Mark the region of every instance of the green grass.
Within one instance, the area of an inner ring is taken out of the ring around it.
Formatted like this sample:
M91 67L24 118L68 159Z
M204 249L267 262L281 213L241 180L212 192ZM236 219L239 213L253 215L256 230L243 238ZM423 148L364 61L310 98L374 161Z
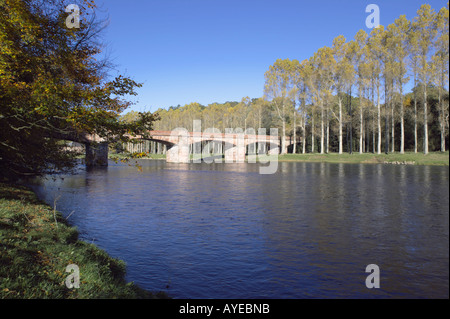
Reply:
M166 159L166 155L164 154L153 154L147 153L140 155L140 154L120 153L110 153L109 155L109 159L115 160L132 159L140 158L145 159L154 159L159 160ZM135 156L138 155L137 157Z
M421 153L407 152L404 154L397 153L381 154L376 154L366 153L362 154L356 153L351 154L345 153L340 155L336 153L324 154L291 154L279 155L278 160L281 161L317 162L344 163L405 163L417 165L434 165L449 166L449 152L435 152L425 155Z
M140 288L133 283L128 283L124 280L125 272L125 263L110 256L104 251L94 245L78 240L78 233L76 228L70 226L62 216L47 205L39 201L32 191L24 187L0 183L0 298L37 299L49 298L54 299L80 299L119 298L123 299L164 298L168 297L163 293L154 294ZM80 271L80 289L70 289L66 287L65 281L69 273L64 272L69 264L76 264Z
M426 155L422 153L406 152L403 154L398 153L380 154L376 154L368 153L360 154L356 152L352 154L344 153L339 155L338 153L321 154L317 153L297 154L292 154L278 155L278 161L314 162L347 163L369 163L373 164L380 163L404 163L418 165L430 165L449 166L449 151L446 152L432 152ZM111 154L109 158L120 160L126 158L133 158L129 155L131 154L124 153L120 154ZM165 159L167 155L161 154L149 154L140 158L149 159ZM191 160L197 159L203 156L200 154L191 155ZM277 156L270 156L270 160L275 160ZM247 156L247 161L251 160L251 156ZM221 154L213 154L217 156Z

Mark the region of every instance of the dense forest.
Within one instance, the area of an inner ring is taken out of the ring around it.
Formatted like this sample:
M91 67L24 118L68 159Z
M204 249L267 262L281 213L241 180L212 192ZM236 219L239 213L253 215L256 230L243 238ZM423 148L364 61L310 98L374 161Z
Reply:
M181 126L192 131L193 119L201 119L203 128L217 128L223 132L228 128L279 128L280 136L291 136L297 142L292 146L282 145L280 153L333 152L367 152L380 153L412 151L416 152L445 151L448 144L449 112L449 14L448 5L436 12L428 5L422 5L411 22L403 15L386 27L380 25L368 34L361 29L351 41L341 35L336 37L330 46L321 47L307 60L278 59L265 73L265 83L262 97L256 98L245 97L240 101L204 105L194 103L157 110L160 120L153 127L158 130L171 130ZM138 118L139 113L132 111L121 118L127 122Z

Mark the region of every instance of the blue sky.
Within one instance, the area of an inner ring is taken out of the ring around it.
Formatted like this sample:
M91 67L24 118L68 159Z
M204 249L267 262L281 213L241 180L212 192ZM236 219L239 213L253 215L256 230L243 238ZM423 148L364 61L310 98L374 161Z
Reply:
M331 46L333 38L341 34L351 40L360 28L370 33L364 22L368 14L364 11L367 5L373 3L380 7L380 24L387 25L403 14L411 20L422 3L428 3L437 11L446 4L448 0L319 0L315 1L289 0L96 0L101 16L109 16L109 25L104 34L103 39L118 72L110 75L124 74L144 84L138 91L139 96L130 100L137 102L131 109L141 111L154 111L160 107L164 108L196 102L206 105L214 102L239 101L246 96L253 98L263 96L264 74L276 59L308 59L321 46Z

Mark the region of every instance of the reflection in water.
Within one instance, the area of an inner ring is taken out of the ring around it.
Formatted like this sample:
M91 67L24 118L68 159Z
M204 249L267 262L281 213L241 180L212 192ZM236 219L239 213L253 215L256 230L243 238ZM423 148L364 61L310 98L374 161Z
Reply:
M310 163L280 163L278 172L273 175L259 175L259 164L170 164L163 161L141 161L142 172L126 165L111 164L108 169L84 171L54 182L49 180L36 187L40 196L50 203L60 195L58 206L66 215L74 211L69 220L79 228L82 238L107 250L110 254L127 262L128 279L150 290L165 290L176 298L336 298L408 297L448 298L448 213L449 201L448 168L444 167ZM381 288L369 290L365 286L365 266L375 263L381 268Z

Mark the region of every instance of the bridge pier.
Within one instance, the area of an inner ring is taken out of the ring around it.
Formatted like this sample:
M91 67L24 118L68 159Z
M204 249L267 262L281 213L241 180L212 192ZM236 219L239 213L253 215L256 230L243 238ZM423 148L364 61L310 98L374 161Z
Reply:
M86 149L85 163L87 167L103 167L108 166L108 148L109 146L107 142L96 142L92 143L85 143Z
M225 150L225 163L235 163L233 162L239 163L243 163L245 162L246 154L246 148L245 146L237 145L239 146L234 146L229 148Z
M174 145L167 150L166 155L166 162L171 163L188 163L190 162L190 158L189 145L185 145L179 144L181 145Z
M279 147L277 146L275 147L273 147L269 149L268 154L271 155L279 155L280 153Z

